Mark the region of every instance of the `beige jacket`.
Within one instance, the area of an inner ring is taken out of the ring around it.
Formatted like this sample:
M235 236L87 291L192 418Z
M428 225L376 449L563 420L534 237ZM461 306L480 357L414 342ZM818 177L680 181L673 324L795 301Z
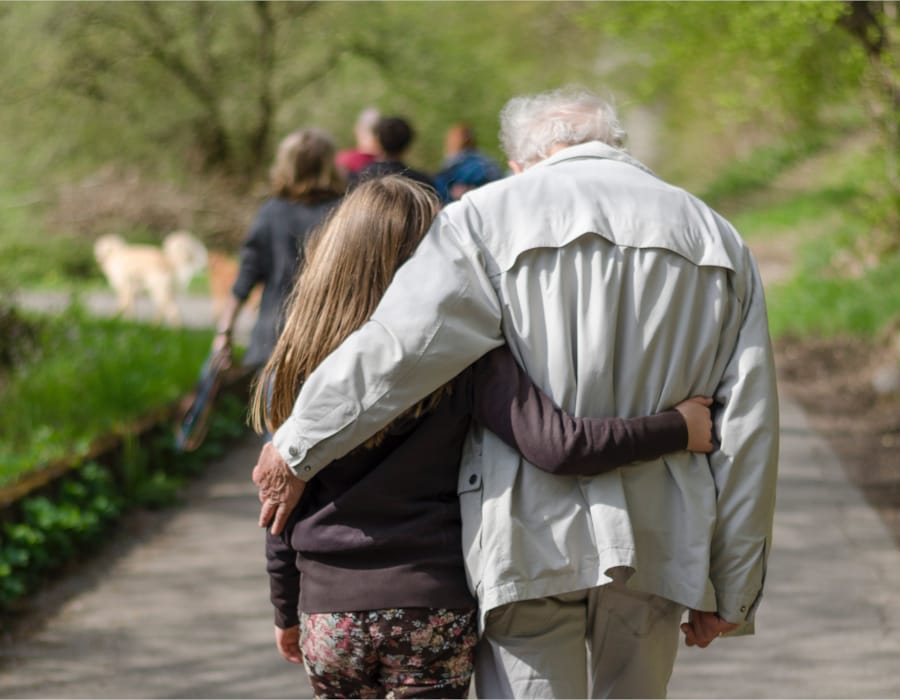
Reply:
M679 452L656 461L589 478L552 476L534 467L490 432L473 427L462 458L459 483L467 570L483 613L505 603L603 585L614 567L631 567L630 586L698 609L715 610L748 633L762 591L771 539L778 449L778 416L775 377L762 286L751 254L731 225L697 199L666 183L621 151L596 142L566 148L526 171L471 192L440 214L415 255L402 267L370 322L348 339L306 381L290 419L275 433L275 447L304 480L375 432L405 408L451 378L492 347L506 341L532 378L559 404L576 415L629 417L661 411L694 394L713 395L718 403L714 416L720 447L710 455Z

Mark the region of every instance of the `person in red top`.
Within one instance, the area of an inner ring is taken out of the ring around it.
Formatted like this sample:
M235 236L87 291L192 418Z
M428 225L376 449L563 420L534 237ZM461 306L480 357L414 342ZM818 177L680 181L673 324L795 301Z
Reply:
M712 451L709 399L695 396L656 416L627 419L574 418L561 410L528 378L505 345L487 355L311 479L281 534L266 533L266 551L277 647L286 660L304 664L317 697L468 697L476 639L475 603L464 570L458 488L460 457L471 420L479 421L521 452L536 467L559 475L596 474L679 450ZM256 386L250 411L256 430L274 430L290 413L299 384L334 347L370 317L397 269L415 250L441 205L435 192L404 176L388 175L361 183L343 201L310 243L306 266L288 301L286 326Z
M354 126L355 147L339 150L335 157L335 162L339 171L345 179L358 172L375 161L378 150L378 144L375 132L375 127L380 118L379 111L371 106L361 111Z

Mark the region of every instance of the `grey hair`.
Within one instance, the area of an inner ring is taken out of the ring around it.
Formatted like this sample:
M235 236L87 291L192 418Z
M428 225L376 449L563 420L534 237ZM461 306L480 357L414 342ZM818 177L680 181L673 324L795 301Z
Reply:
M570 86L538 94L520 96L510 99L500 113L500 138L504 151L509 159L526 167L548 157L555 146L569 146L597 140L617 148L624 148L626 133L619 121L612 103L579 86Z

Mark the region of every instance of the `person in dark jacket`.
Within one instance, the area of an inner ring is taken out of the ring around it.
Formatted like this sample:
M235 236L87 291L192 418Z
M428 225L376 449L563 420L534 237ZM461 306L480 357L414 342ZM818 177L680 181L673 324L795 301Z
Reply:
M435 187L432 179L427 173L409 167L403 158L415 135L413 128L405 118L394 116L380 118L376 124L374 130L378 146L375 161L348 177L351 188L366 180L391 174L399 174L430 187Z
M484 153L478 150L474 131L469 125L462 123L452 125L446 132L444 149L445 157L440 170L433 178L435 187L444 203L457 200L466 192L503 177L504 173L498 164Z
M258 315L242 364L258 369L265 363L274 346L283 321L281 314L284 301L291 289L298 269L303 265L306 239L343 195L344 183L335 166L335 145L330 135L317 128L305 128L289 134L280 144L270 172L271 195L260 208L241 248L239 270L229 298L218 319L216 336L213 341L213 350L230 347L235 320L254 287L261 283L262 293Z
M266 551L277 646L286 660L304 664L317 697L467 697L477 636L474 599L468 585L463 562L458 484L460 457L471 420L481 421L541 469L560 474L595 474L677 450L711 451L710 400L696 397L658 415L629 419L582 419L568 416L534 385L504 345L404 412L355 451L337 458L309 482L283 533L266 533ZM250 411L257 430L273 430L288 417L299 385L339 342L369 319L398 267L412 254L441 205L435 192L401 176L388 176L363 183L349 194L310 243L307 264L290 297L285 329L257 382Z

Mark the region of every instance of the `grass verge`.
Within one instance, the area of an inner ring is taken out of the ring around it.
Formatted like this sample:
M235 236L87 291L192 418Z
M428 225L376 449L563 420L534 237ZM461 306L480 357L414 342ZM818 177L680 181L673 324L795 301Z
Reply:
M843 335L873 337L900 314L900 234L895 229L898 218L896 195L886 193L879 175L884 172L884 154L875 148L859 149L831 148L798 165L795 173L786 172L772 183L769 191L760 193L746 209L738 207L728 215L756 253L758 259L766 259L773 250L791 270L786 278L767 286L767 299L772 337L828 337Z
M39 466L61 458L75 458L86 453L93 441L102 436L121 432L136 420L173 402L192 388L210 344L209 332L166 329L114 319L92 319L78 307L74 306L57 318L33 318L39 336L34 348L17 363L2 380L4 400L0 405L0 485L7 484Z

